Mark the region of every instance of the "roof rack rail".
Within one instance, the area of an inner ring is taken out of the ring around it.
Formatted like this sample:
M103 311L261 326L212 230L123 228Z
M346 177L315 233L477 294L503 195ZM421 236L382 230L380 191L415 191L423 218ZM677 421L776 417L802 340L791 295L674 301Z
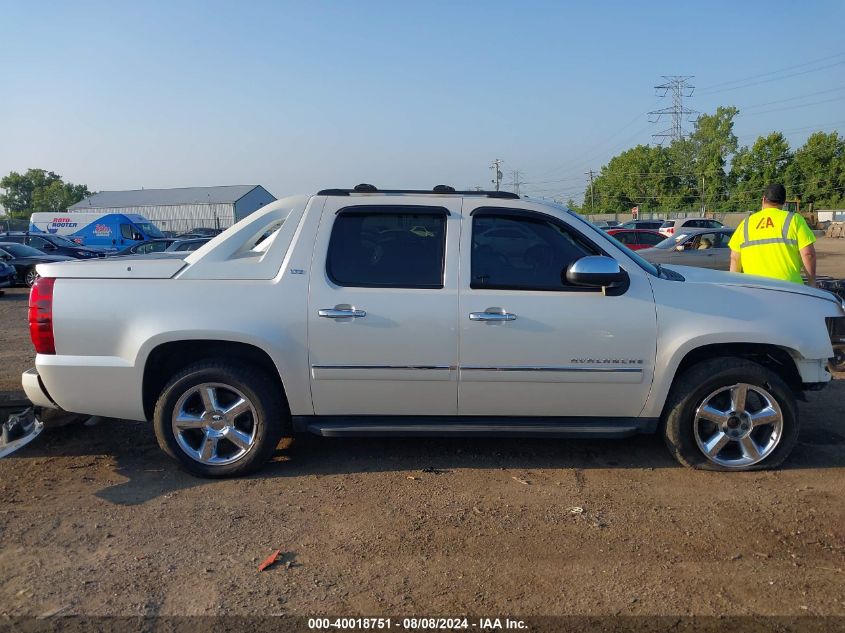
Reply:
M325 189L318 191L317 195L334 196L347 196L351 194L360 193L403 194L432 194L466 196L479 196L492 198L509 199L520 199L519 195L513 192L499 191L474 190L466 191L459 191L448 185L438 185L429 190L395 189L379 189L370 184L362 183L351 189L341 188L337 188Z

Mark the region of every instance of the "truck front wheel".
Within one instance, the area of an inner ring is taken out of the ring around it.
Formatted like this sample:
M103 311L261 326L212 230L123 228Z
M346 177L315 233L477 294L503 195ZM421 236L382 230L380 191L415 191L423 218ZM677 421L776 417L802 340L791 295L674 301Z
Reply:
M693 468L722 471L755 470L778 467L787 457L797 442L799 424L795 399L790 389L777 374L758 364L744 359L724 357L701 362L688 370L677 380L667 403L664 424L664 439L672 454L680 463Z
M288 413L279 387L259 369L222 360L198 362L174 376L163 390L156 404L154 416L155 433L160 447L190 472L205 477L223 477L241 475L257 470L267 462L290 426Z

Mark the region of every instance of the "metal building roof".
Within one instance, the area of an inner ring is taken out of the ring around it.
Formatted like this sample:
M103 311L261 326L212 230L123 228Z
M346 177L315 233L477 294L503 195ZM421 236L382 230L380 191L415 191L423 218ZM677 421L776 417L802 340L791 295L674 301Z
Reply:
M254 189L259 188L264 189L259 185L234 185L230 186L198 187L163 189L147 189L123 191L103 191L92 195L69 207L68 211L81 211L94 208L110 208L204 204L232 204Z

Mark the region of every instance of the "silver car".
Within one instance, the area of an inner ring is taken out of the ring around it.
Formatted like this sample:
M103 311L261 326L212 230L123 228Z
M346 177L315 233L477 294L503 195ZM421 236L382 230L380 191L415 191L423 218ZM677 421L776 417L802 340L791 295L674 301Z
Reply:
M637 253L650 262L658 264L672 264L699 267L720 270L729 270L730 264L730 251L728 244L734 231L732 228L714 229L701 229L685 231L664 240L652 248L641 250Z

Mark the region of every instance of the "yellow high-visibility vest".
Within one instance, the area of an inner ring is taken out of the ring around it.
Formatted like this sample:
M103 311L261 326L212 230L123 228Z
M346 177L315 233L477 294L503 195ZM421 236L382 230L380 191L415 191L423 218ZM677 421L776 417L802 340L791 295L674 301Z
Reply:
M740 253L742 269L745 273L784 280L796 283L803 283L801 275L802 262L799 251L817 240L802 216L776 208L766 208L753 214L742 221L729 242L729 247L735 252Z

